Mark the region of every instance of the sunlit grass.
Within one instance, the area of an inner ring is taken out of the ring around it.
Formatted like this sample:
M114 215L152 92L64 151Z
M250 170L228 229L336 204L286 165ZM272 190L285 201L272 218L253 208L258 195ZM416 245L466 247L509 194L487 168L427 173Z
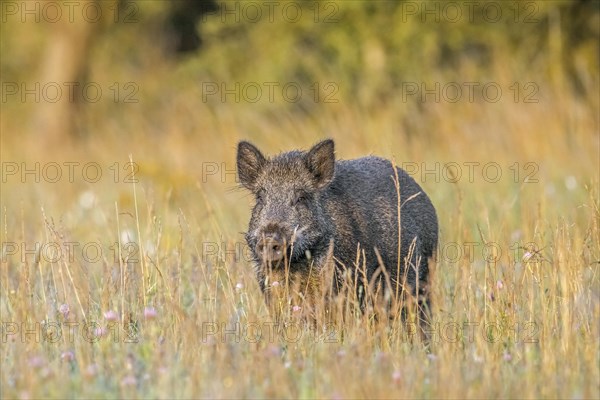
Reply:
M2 249L0 276L1 398L81 397L92 398L421 398L425 397L474 398L598 398L600 394L600 232L597 98L575 96L543 71L523 71L504 49L506 64L472 73L503 86L507 95L499 102L402 101L401 95L380 100L366 89L368 100L354 99L343 85L350 76L335 78L342 87L338 103L319 103L306 108L286 104L203 102L199 81L225 79L230 70L211 77L198 59L175 65L152 52L146 56L154 68L115 65L110 46L102 42L91 75L104 85L131 80L131 70L140 89L138 104L119 104L109 101L85 105L78 117L87 133L75 141L42 146L39 133L30 124L36 104L4 103L1 117L3 177L0 210ZM268 154L310 146L326 136L335 139L337 157L348 159L374 153L410 169L436 205L441 229L437 263L431 264L432 322L428 341L422 341L413 321L376 319L357 311L356 299L349 295L347 309L327 315L322 300L313 305L286 298L283 281L271 289L280 293L280 322L268 310L256 281L243 238L253 198L238 187L235 176L235 150L238 139L252 140ZM515 102L508 87L515 82L535 82L540 89L537 103ZM53 165L57 163L63 175L53 183ZM449 81L457 77L443 75L421 79ZM316 327L302 318L315 311ZM469 66L455 73L470 80ZM323 71L323 83L336 75Z
M432 280L434 322L429 345L421 342L412 324L373 323L368 316L355 313L324 322L314 331L298 316L309 306L290 304L283 314L286 325L274 325L255 281L243 241L250 205L249 196L237 189L234 175L220 176L222 168L233 170L233 148L241 133L234 128L219 140L165 136L159 147L139 133L124 145L116 138L91 140L84 156L74 151L23 154L12 145L4 159L61 163L65 161L98 162L104 173L103 180L50 183L11 178L3 188L2 330L3 397L60 397L74 395L109 397L384 397L595 397L598 392L599 244L598 181L589 165L593 142L591 133L580 133L589 153L566 152L548 159L549 151L517 157L502 147L487 158L477 152L477 145L457 136L449 150L434 142L413 141L405 147L382 147L377 136L370 135L353 144L359 134L329 131L338 143L338 156L348 158L372 151L420 163L414 148L430 149L423 158L475 149L477 157L456 158L456 162L497 160L507 175L513 162L530 159L539 166L536 183L514 182L511 176L492 184L477 176L471 184L464 176L454 184L442 178L423 182L439 212L441 231L440 249ZM264 120L263 136L255 139L273 151L301 146L300 139L278 141L279 124ZM135 186L127 181L128 152L139 167ZM112 165L118 163L120 183L114 183ZM303 148L321 135L308 133ZM403 140L384 132L393 144ZM359 118L360 124L367 126L373 122Z

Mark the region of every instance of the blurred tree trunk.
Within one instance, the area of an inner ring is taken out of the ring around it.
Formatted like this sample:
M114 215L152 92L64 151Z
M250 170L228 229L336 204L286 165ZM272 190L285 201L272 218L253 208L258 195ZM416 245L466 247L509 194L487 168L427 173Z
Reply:
M84 111L83 107L88 101L81 92L89 82L89 72L90 54L96 40L107 26L124 21L134 2L119 0L83 0L76 2L61 2L62 17L55 23L45 22L47 44L41 57L39 82L41 97L34 115L34 132L48 146L67 144L82 134L83 123L80 117ZM201 41L196 30L196 23L203 14L215 11L218 7L214 0L195 1L191 0L180 0L167 3L167 11L158 31L158 37L168 42L172 55L195 51L200 45ZM58 86L62 91L62 95L55 102L53 89L50 89L50 101L44 97L43 87L48 84ZM94 89L90 87L90 97L94 96ZM105 95L108 88L101 87ZM120 13L115 10L124 6ZM98 15L94 10L101 10Z
M97 0L84 0L74 9L72 21L67 14L54 23L46 22L47 32L47 45L41 60L40 89L49 84L55 84L61 88L62 94L57 100L44 98L43 93L35 117L36 133L45 144L49 146L68 144L76 134L76 116L81 100L81 90L86 83L90 50L101 21L84 20L81 10L89 3L95 3L99 7Z

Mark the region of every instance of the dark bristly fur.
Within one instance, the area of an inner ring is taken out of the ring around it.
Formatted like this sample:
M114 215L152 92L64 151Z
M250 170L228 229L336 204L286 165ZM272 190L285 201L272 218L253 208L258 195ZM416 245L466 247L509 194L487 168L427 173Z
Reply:
M433 257L438 241L438 224L435 210L430 200L417 183L403 169L397 168L401 195L401 245L400 276L398 276L398 204L392 164L387 160L372 156L346 161L335 161L334 141L325 139L306 152L294 150L268 159L251 143L243 141L238 144L237 166L241 184L255 195L256 199L246 238L254 257L261 290L267 291L265 280L268 271L283 270L286 261L293 276L318 273L330 259L329 248L332 242L337 283L344 268L350 269L355 277L362 276L356 270L357 245L364 251L367 277L370 281L379 267L378 252L386 273L378 276L388 275L394 292L396 286L405 282L408 290L414 295L420 295L427 304L428 260ZM413 244L414 252L408 251Z

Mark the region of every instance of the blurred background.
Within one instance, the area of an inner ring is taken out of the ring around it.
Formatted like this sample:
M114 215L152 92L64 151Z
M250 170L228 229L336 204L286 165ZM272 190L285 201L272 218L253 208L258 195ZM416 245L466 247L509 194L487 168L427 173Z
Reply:
M3 2L1 31L2 139L3 182L19 190L2 190L4 204L44 204L60 215L70 215L64 200L92 193L94 201L131 201L129 156L136 165L135 175L152 201L175 207L197 203L201 190L225 226L235 228L248 216L245 195L235 191L235 146L239 139L251 140L267 153L308 146L326 136L336 139L338 157L351 158L372 153L395 159L399 165L409 165L414 176L430 191L438 207L450 203L449 211L456 210L455 183L472 195L464 196L463 206L481 208L489 191L506 194L507 208L489 212L501 214L513 208L515 196L540 193L560 206L597 179L600 7L597 1L498 2L332 1L263 2L259 1L86 1L73 2ZM498 162L501 179L488 179L485 165ZM454 183L444 166L457 162L460 174ZM43 170L50 162L59 164L61 176L54 180L55 170ZM83 179L83 175L100 171L101 179ZM521 191L528 176L534 179ZM82 169L91 161L93 170Z
M21 398L103 396L134 398L137 386L144 397L207 397L408 398L421 397L598 398L599 234L600 2L591 0L499 1L118 1L0 1L0 114L0 235L2 239L0 309L4 321L104 321L118 314L122 322L145 327L140 344L102 342L93 347L79 336L74 343L19 340L1 348L5 396ZM373 154L391 159L411 173L432 199L440 220L440 255L432 279L433 314L439 321L495 321L511 327L525 322L536 328L536 342L514 339L509 330L492 344L484 331L474 341L444 342L425 351L398 340L386 348L387 327L373 331L357 317L337 344L315 342L271 348L267 343L199 346L198 334L202 321L265 321L269 318L244 251L244 238L253 198L236 183L235 153L238 140L250 140L266 154L308 147L327 136L335 140L337 158L348 159ZM54 259L42 251L50 243L69 256L69 243L76 243L74 257Z

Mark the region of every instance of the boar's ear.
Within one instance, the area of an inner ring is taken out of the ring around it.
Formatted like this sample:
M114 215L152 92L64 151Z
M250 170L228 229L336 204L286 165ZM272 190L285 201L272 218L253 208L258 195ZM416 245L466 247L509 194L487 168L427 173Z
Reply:
M335 165L334 144L333 140L328 139L320 142L310 149L308 153L306 154L305 159L308 170L312 173L315 184L319 190L329 184L333 178L335 170Z
M242 185L251 191L255 189L255 183L259 174L266 162L265 158L259 150L255 146L250 143L242 140L238 145L237 156L237 168L240 181Z

